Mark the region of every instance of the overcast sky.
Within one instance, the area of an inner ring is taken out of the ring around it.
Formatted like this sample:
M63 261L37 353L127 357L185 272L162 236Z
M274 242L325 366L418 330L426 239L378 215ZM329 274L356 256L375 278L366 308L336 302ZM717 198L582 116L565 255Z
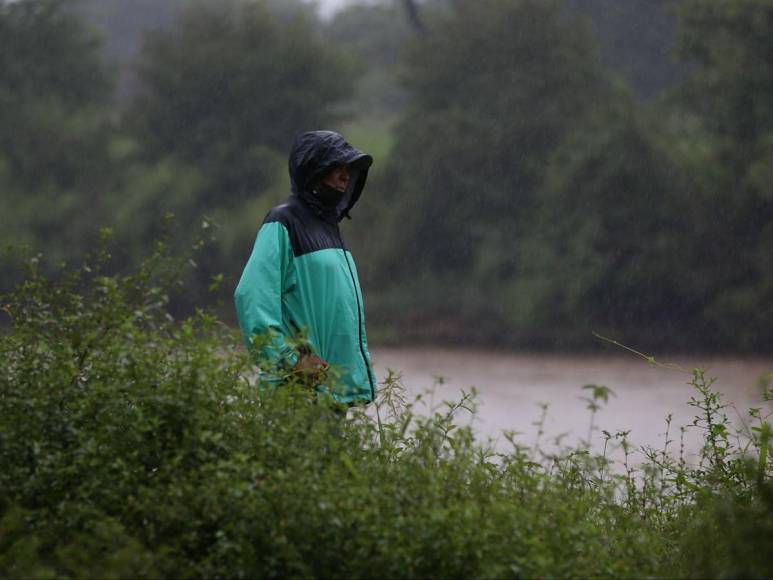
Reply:
M320 14L326 17L330 15L337 10L347 5L355 3L363 3L369 1L373 2L378 0L306 0L315 2L320 8Z

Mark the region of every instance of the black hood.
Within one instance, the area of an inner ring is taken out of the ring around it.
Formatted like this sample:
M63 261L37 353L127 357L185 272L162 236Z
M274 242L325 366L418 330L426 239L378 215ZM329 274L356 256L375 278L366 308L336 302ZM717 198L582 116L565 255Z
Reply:
M329 217L339 222L348 213L360 197L367 178L368 171L373 161L372 157L354 148L338 133L331 131L313 131L300 134L294 142L289 159L289 170L293 194L298 196L310 205L322 217ZM351 170L350 184L337 208L333 211L333 215L322 215L331 212L324 209L312 189L316 183L332 169L343 164L349 165Z

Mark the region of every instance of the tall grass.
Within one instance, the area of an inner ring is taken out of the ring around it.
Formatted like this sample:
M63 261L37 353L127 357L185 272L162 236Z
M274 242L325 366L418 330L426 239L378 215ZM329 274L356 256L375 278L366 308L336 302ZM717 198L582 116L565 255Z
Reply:
M418 413L392 373L383 382L373 414L354 407L344 419L335 404L293 381L275 390L262 385L232 331L205 311L174 321L165 308L180 270L162 245L136 272L126 275L107 274L108 254L102 251L92 262L53 281L43 276L35 260L28 262L25 281L1 303L11 325L0 339L0 575L12 577L328 577L773 576L769 551L773 537L773 496L770 426L763 407L750 412L748 425L734 431L711 379L698 369L693 373L695 426L703 432L703 446L696 462L670 452L671 441L634 467L626 433L605 433L607 448L596 454L586 445L546 452L539 441L500 452L478 441L462 417L475 412L475 396L468 393L425 414ZM624 450L623 469L614 467L607 451L617 444ZM598 388L589 390L589 402L599 406L608 393Z

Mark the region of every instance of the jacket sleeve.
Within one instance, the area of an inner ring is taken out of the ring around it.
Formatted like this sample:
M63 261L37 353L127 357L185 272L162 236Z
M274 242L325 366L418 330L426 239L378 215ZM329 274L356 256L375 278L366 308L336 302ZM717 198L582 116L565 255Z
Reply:
M252 253L245 267L235 292L235 302L237 315L243 339L245 343L258 359L269 361L273 371L292 368L297 362L298 355L293 347L288 344L282 330L282 298L287 272L293 258L288 233L283 224L276 222L270 222L262 225L258 233ZM251 341L255 335L267 335L270 341L259 351L255 351Z

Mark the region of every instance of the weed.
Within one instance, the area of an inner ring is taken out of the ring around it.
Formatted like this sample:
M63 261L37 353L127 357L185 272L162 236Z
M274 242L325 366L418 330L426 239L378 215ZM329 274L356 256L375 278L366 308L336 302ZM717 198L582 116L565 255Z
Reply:
M768 576L773 501L770 419L761 408L750 411L750 423L735 433L712 381L699 371L694 372L696 420L690 428L701 430L705 441L697 463L671 457L670 421L662 451L647 450L645 462L634 466L627 432L604 433L604 451L595 455L586 444L549 453L540 449L542 428L531 448L518 443L511 433L512 450L500 453L477 441L463 419L476 412L474 391L421 415L401 387L399 373L388 373L372 413L354 407L343 420L334 403L290 378L279 389L261 383L233 331L203 310L177 321L164 308L181 267L162 246L133 274L107 275L107 254L53 282L41 274L36 262L29 262L25 281L1 302L12 323L0 345L0 576L228 577L478 577L704 575ZM611 394L604 386L589 389L590 435L595 431L595 411ZM612 469L607 450L617 444L624 450L623 469Z

